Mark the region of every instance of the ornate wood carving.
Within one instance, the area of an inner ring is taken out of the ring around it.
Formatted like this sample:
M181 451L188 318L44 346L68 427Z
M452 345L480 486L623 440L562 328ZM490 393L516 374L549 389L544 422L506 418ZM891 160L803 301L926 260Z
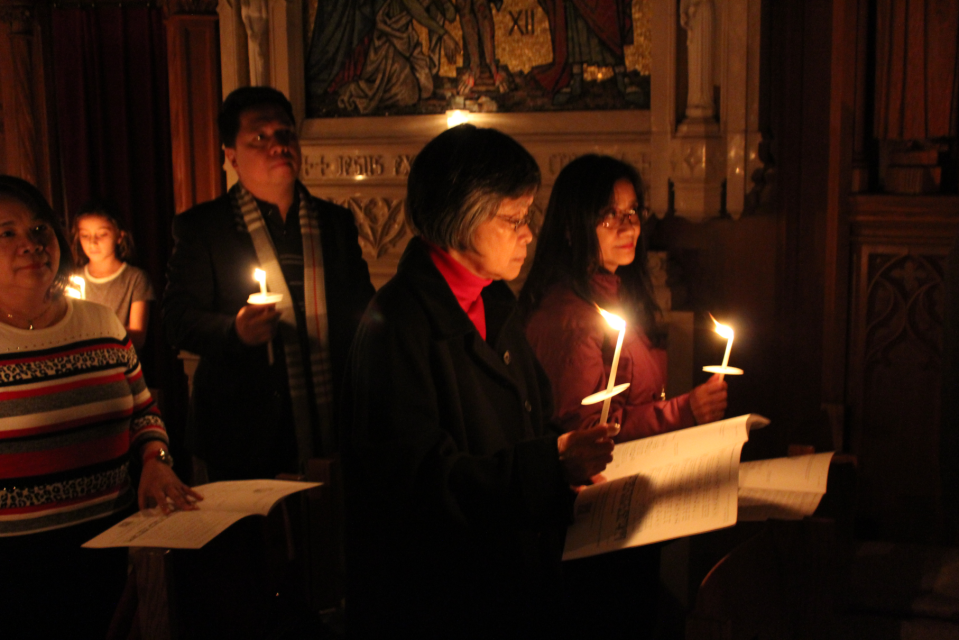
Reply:
M923 367L935 367L939 365L942 318L942 265L941 256L881 253L869 254L867 268L864 359L863 365L867 373L878 367L914 364ZM898 349L903 343L909 343L911 347L907 362L903 361Z
M861 196L852 199L852 261L854 274L851 287L850 348L847 378L850 440L848 449L860 458L860 511L862 534L902 540L926 541L935 536L940 525L939 444L939 418L942 351L944 260L959 224L959 198L916 198Z

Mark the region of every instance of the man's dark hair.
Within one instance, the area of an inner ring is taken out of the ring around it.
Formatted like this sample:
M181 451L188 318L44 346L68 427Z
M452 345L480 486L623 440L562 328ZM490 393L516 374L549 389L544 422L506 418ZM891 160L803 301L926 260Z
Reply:
M234 148L240 127L240 120L243 112L255 108L273 105L281 108L288 117L291 123L295 125L295 119L292 106L290 102L283 93L271 87L264 86L240 87L231 92L224 101L218 117L218 127L221 144L228 148Z
M424 239L444 249L452 248L461 251L472 248L472 237L478 226L495 216L502 201L535 193L540 183L540 172L536 162L529 152L511 137L494 129L478 128L468 123L447 130L432 140L415 157L408 177L406 207L407 223Z

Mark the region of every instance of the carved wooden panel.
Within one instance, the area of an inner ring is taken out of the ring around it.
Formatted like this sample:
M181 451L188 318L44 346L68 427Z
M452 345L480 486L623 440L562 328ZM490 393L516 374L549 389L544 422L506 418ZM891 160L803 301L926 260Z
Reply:
M950 209L945 201L925 201L925 210L915 202L900 202L913 210L896 209L899 199L859 198L854 205L850 334L850 354L847 379L850 420L850 451L859 457L859 535L897 540L928 541L936 539L941 526L939 459L941 354L942 350L944 259L959 223L959 209Z

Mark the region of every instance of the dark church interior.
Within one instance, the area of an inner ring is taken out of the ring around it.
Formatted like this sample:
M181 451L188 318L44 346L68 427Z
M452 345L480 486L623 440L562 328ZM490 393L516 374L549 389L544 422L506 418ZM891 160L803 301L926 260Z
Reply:
M669 326L670 396L706 382L703 367L723 360L725 342L716 336L710 315L737 328L729 363L745 373L728 377L727 417L760 413L771 425L751 433L740 454L743 462L832 451L826 492L814 513L801 519L746 522L660 543L656 623L642 629L618 629L611 637L711 640L801 638L934 640L959 637L959 10L954 0L471 0L0 0L0 173L34 184L67 228L84 202L107 198L115 202L159 299L165 294L177 215L225 194L237 180L216 125L226 95L240 86L270 85L289 97L303 156L298 185L353 213L372 285L380 289L393 275L413 231L403 216L410 162L430 139L446 130L448 113L462 109L476 126L500 129L531 151L543 178L530 210L530 231L538 236L556 174L574 158L591 152L617 156L639 169L650 215L641 228L649 258L660 262L652 281ZM347 635L349 568L342 463L331 448L281 478L323 483L286 498L265 517L246 518L199 550L130 547L127 582L110 624L109 638L339 638ZM163 415L176 474L191 487L210 480L187 427L196 356L171 346L159 303L154 303L145 345L137 350L144 377ZM559 56L545 29L589 6L627 9L618 57L594 78L580 62L547 89L523 55ZM375 93L363 84L388 16L406 16L419 39L408 59L430 59L432 79L416 76L420 98L389 107L390 91ZM372 25L366 58L321 57L336 19ZM470 40L465 6L473 6L481 36ZM535 252L534 238L520 278L509 285L518 295ZM512 44L541 33L537 47ZM498 57L487 53L494 34ZM0 468L0 481L17 476Z

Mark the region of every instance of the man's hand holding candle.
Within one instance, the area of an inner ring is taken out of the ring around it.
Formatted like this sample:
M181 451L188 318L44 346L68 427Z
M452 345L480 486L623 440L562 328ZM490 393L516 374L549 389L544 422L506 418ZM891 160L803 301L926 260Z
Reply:
M276 332L281 314L276 308L275 304L266 304L262 305L247 305L241 308L236 317L235 324L237 335L242 343L249 346L260 345L271 341Z

